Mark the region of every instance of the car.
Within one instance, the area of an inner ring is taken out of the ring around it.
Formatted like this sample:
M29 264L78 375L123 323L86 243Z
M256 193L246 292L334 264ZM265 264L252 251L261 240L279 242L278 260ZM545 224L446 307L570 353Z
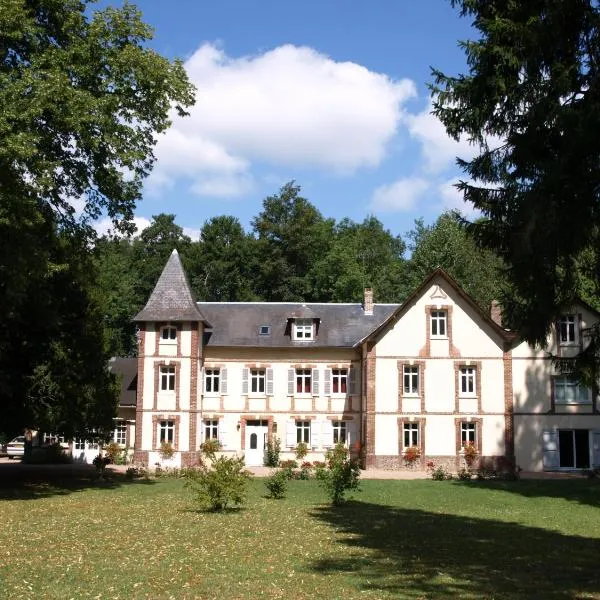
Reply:
M16 457L23 457L24 453L25 437L23 436L18 436L8 443L6 449L9 459L12 459Z

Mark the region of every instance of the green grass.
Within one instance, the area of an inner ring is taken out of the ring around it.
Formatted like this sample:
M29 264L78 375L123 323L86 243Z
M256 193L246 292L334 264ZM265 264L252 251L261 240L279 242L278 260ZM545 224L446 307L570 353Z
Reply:
M328 507L325 495L315 482L292 481L286 500L266 500L263 481L252 481L247 506L241 510L217 515L196 510L190 493L179 480L163 479L150 483L118 481L108 486L85 480L70 480L48 485L0 482L0 597L13 598L346 598L498 598L600 598L600 486L597 481L523 481L507 483L471 483L420 481L364 481L354 500L339 508Z

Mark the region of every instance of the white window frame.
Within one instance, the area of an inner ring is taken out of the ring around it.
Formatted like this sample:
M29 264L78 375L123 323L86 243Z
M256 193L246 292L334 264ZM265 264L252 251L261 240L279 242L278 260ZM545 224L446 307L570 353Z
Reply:
M333 444L335 445L339 443L346 445L348 444L348 426L346 421L332 421Z
M206 419L203 421L204 435L204 441L213 439L219 440L219 419Z
M415 365L404 365L403 370L403 387L404 395L415 396L419 395L419 367Z
M563 346L576 345L578 344L578 322L577 315L571 314L566 315L562 315L558 323L558 337L559 345ZM563 333L565 333L565 339L563 339Z
M122 446L125 446L127 441L127 423L124 421L115 421L115 428L113 432L113 438L114 442Z
M477 428L476 423L463 421L461 424L461 448L469 444L473 444L473 445L477 443Z
M405 450L413 446L419 447L420 441L420 428L419 423L415 422L405 422L403 425L403 449Z
M205 368L204 377L204 390L205 394L210 395L215 395L219 394L220 388L220 368Z
M170 419L160 420L158 424L158 440L160 446L163 442L167 442L173 445L175 437L175 421Z
M554 403L560 405L588 405L592 403L592 397L590 389L581 385L578 381L568 376L560 376L554 378Z
M430 314L430 334L432 339L447 339L448 335L448 312L445 310L432 310ZM444 332L441 332L442 328Z
M161 392L174 392L176 385L176 371L175 366L171 365L160 365L160 383L159 388Z
M348 392L349 379L348 378L348 369L331 369L331 391L332 395L341 396L346 396Z
M265 395L266 391L266 369L250 369L250 380L249 393L253 395Z
M312 392L312 369L295 369L295 391L296 395L310 395ZM300 386L300 391L298 389Z
M177 327L170 325L169 326L165 326L161 328L160 333L160 343L167 344L177 343Z
M311 444L311 420L295 420L296 432L296 443L305 442L310 448Z
M313 330L314 326L313 319L295 319L293 329L293 339L296 341L309 341L313 340L314 333Z
M460 396L464 397L466 396L471 397L476 396L477 390L476 384L477 374L477 370L475 366L461 366L459 369L459 390Z

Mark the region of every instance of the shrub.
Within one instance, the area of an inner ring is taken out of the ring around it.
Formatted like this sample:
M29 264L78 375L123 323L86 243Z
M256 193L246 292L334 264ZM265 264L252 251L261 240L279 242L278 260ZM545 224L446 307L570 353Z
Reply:
M452 479L452 476L446 468L442 465L435 467L432 462L432 466L430 467L432 480L439 481L447 480Z
M171 443L167 441L163 441L160 446L159 453L160 457L164 460L168 460L172 458L174 454L174 449Z
M207 457L211 460L216 460L216 453L220 450L221 446L219 440L215 438L211 438L204 441L201 447L201 452Z
M93 464L100 473L104 473L106 466L111 462L109 457L99 454L92 460Z
M308 453L308 445L304 442L299 442L296 447L295 450L295 455L297 459L301 461L304 457L305 458Z
M196 495L198 501L201 505L214 511L224 510L232 506L242 505L245 500L247 481L251 476L246 470L243 458L222 456L213 461L210 467L202 466L194 470L188 470L185 474L186 484Z
M55 443L44 447L34 447L29 454L24 456L23 461L31 464L68 464L72 462L72 457L66 453L59 443Z
M411 446L406 449L404 456L404 459L407 465L411 466L418 461L421 455L420 450L418 446Z
M122 453L121 447L116 442L112 442L103 448L105 455L109 458L111 463L115 463L116 464L119 457Z
M265 481L265 485L269 492L269 497L275 499L283 499L287 493L288 477L284 470L278 470Z
M275 467L279 466L279 459L281 447L281 443L279 438L273 438L272 440L268 440L266 448L265 455L264 465L268 467Z
M463 447L463 453L464 459L468 469L472 469L474 466L478 456L477 450L475 446L471 441Z
M311 478L311 474L313 466L312 463L308 462L303 462L300 467L300 471L298 474L298 478L301 480L307 480Z
M141 477L148 478L148 473L146 468L142 466L130 466L126 471L125 475L128 480L132 480L135 478Z
M459 480L466 481L470 481L472 477L473 476L471 471L465 468L463 468L459 470L458 475Z
M358 460L350 457L347 449L343 444L339 443L332 449L327 451L326 456L326 468L317 470L318 477L321 483L331 498L332 504L339 505L345 501L345 495L347 491L358 489L359 484L360 470Z

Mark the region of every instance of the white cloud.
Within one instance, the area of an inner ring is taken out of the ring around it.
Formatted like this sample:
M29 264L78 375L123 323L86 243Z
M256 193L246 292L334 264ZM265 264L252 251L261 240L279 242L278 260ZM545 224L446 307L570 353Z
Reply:
M441 202L441 210L445 211L450 210L458 210L465 216L472 216L479 214L471 202L466 202L462 192L458 190L455 185L459 181L454 178L442 183L438 185L438 191Z
M412 210L415 206L417 202L430 187L430 183L425 179L417 177L411 177L398 180L390 184L383 185L375 189L372 196L370 207L373 210L384 212L407 211Z
M226 174L221 175L202 177L198 178L192 186L191 191L196 194L202 196L207 196L215 198L233 198L241 196L253 190L254 184L252 177L248 174Z
M109 217L105 217L95 222L93 226L99 236L102 236L110 232L114 233L114 225L112 221ZM151 225L151 221L144 217L134 217L133 221L136 227L136 231L133 235L139 235L141 231Z
M462 136L458 142L451 138L446 132L444 125L431 113L432 107L431 101L422 112L415 115L407 115L406 120L410 135L421 143L421 152L425 162L424 166L426 171L436 173L446 170L449 166L455 166L456 156L467 160L476 155L479 148L469 143L466 137Z
M259 161L276 166L310 167L349 173L361 167L378 166L386 154L388 144L396 133L403 114L403 102L417 94L414 82L405 79L397 81L352 62L338 62L310 48L285 45L254 56L231 58L221 49L208 43L201 46L185 64L190 79L197 87L196 102L188 117L174 119L173 127L159 139L157 150L158 163L149 185L155 192L169 185L177 178L187 178L197 192L226 192L228 178L248 174L253 162ZM206 173L212 177L212 184L206 184ZM235 193L239 188L234 185L229 188Z

